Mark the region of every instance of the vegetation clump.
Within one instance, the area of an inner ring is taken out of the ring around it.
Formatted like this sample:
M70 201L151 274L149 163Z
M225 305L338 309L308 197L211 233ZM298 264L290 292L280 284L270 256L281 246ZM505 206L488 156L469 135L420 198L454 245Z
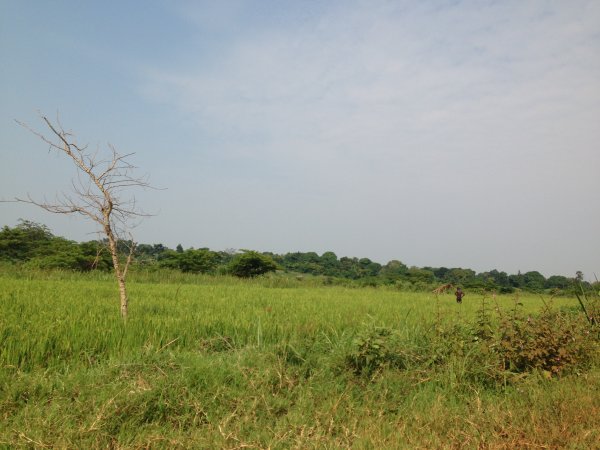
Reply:
M254 251L247 251L237 256L230 262L229 269L230 273L238 277L249 278L265 274L269 272L273 272L277 269L277 265L268 255L264 255Z
M481 307L471 292L459 307L451 297L384 289L311 286L299 281L285 289L273 288L270 277L247 279L166 272L136 273L132 287L132 319L125 325L108 302L113 282L110 273L27 272L11 266L0 267L0 447L73 448L489 448L596 448L599 440L600 382L597 328L578 310L576 298L556 298L548 309L538 297L523 294L516 302L503 295ZM552 342L543 341L551 324L561 329ZM551 366L536 362L528 354L539 351ZM562 367L555 364L561 350L569 352ZM589 315L595 311L590 298L584 299Z
M207 248L185 249L180 245L174 250L162 244L138 244L122 239L117 242L118 259L125 264L132 248L134 250L130 273L145 271L159 272L164 269L174 272L194 274L221 275L230 274L246 278L280 269L287 277L295 277L298 281L329 286L344 285L355 287L387 287L405 292L429 292L441 285L460 286L470 292L496 292L500 294L527 292L550 295L571 296L581 293L581 287L587 293L600 291L600 283L583 282L583 275L580 271L573 277L554 275L547 278L537 271L513 274L495 270L479 273L470 269L438 267L409 267L400 261L392 260L383 265L366 258L339 257L330 250L319 255L315 252L293 252L282 254L251 251L238 252L234 250L214 251ZM23 221L15 227L4 226L0 231L0 261L18 265L23 268L49 270L56 269L83 272L94 270L109 271L113 266L110 252L106 250L106 241L97 241L78 243L53 235L46 226L27 221Z
M598 351L598 331L593 329L581 315L562 312L546 307L541 313L528 315L518 314L512 317L503 317L500 322L498 339L496 345L498 354L502 357L505 369L514 373L522 373L538 370L550 375L560 375L568 371L579 370L588 365Z
M346 357L346 362L353 372L358 375L365 375L370 376L376 371L386 368L401 368L405 367L404 360L404 353L402 350L402 343L398 332L388 327L378 326L371 324L363 327L357 334L352 343L352 349Z
M403 370L409 368L421 370L451 371L454 377L469 383L475 382L501 389L509 382L518 380L520 376L539 371L549 377L581 372L600 356L600 330L590 326L582 314L565 313L546 305L541 313L524 315L519 310L520 302L516 301L511 314L504 314L499 310L499 317L495 320L491 316L484 297L482 304L472 323L436 324L429 331L419 336L402 336L398 329L370 324L358 331L345 358L347 366L354 374L370 376L385 369L396 369Z

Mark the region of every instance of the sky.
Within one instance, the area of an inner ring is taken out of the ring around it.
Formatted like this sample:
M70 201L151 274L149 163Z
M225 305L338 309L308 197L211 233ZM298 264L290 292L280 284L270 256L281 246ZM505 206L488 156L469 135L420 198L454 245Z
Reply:
M396 259L410 266L460 267L483 271L495 269L512 273L532 271L570 276L580 269L590 281L600 271L600 4L597 0L543 1L409 1L349 0L105 1L101 2L0 0L0 200L28 195L41 200L69 190L75 172L71 164L14 121L19 120L42 132L40 113L56 118L82 142L103 151L110 142L122 153L136 152L130 159L158 190L133 192L143 210L152 214L133 230L138 242L219 250L250 249L280 253L304 251L370 258L381 263ZM26 204L0 203L0 225L15 226L20 218L45 223L57 235L79 241L93 239L94 225L80 218L53 215Z

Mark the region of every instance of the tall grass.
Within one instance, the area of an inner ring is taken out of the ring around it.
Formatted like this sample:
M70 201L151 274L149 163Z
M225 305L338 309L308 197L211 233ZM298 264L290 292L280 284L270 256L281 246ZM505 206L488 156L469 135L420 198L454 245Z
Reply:
M484 384L486 359L464 344L462 333L481 316L481 297L468 295L459 306L452 297L375 288L316 287L311 281L266 279L248 280L175 274L162 280L155 273L135 273L130 284L130 320L124 325L119 317L117 289L110 274L92 274L3 272L0 281L0 444L11 446L86 448L325 448L558 447L592 448L598 441L600 399L591 392L600 387L600 374L596 366L581 375L550 380L534 374L501 390ZM356 342L375 329L392 329L402 358L361 374L348 368L348 356L357 351ZM520 297L524 314L537 312L544 306L540 297ZM500 297L491 306L509 315L516 305L513 297ZM577 308L577 299L556 299L556 308Z
M213 280L211 285L131 283L131 318L125 326L118 319L114 287L110 277L104 280L47 279L43 280L3 279L0 298L3 344L0 362L26 369L59 365L83 358L84 363L89 357L94 359L128 355L150 348L158 349L175 339L170 348L197 349L202 340L225 336L237 348L261 345L265 346L309 339L316 335L338 334L355 327L369 317L375 317L384 324L396 324L407 319L414 321L427 316L427 305L422 305L420 312L407 316L410 307L428 300L421 294L401 295L397 292L332 288L267 288L248 281L227 284L222 280Z
M479 301L474 297L457 306L449 295L439 298L423 293L404 293L383 289L351 289L331 287L270 288L256 282L225 278L200 277L195 284L163 283L131 283L131 317L126 326L119 321L114 282L110 277L87 276L79 278L54 274L52 278L37 280L3 277L0 299L3 346L0 355L1 363L25 369L73 363L73 359L85 361L137 353L148 348L158 349L174 340L169 347L196 350L202 341L216 337L226 337L235 348L261 345L266 346L310 339L322 335L325 339L345 333L352 334L366 321L374 321L383 326L393 327L413 336L424 334L418 329L433 327L436 319L446 327L473 319L479 309ZM542 303L536 296L521 299L528 310L538 310ZM512 306L512 298L503 297L497 303L508 311ZM559 304L570 305L574 299L561 299Z

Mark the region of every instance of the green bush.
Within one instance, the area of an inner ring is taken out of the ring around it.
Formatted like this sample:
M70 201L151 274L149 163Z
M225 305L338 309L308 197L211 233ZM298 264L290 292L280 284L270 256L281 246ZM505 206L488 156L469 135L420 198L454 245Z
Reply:
M205 249L190 249L180 252L169 250L165 251L161 256L159 262L160 267L180 270L185 273L214 273L216 270L220 261L220 257L218 253Z
M277 265L270 256L264 255L254 251L248 251L236 256L229 265L229 270L231 274L238 277L247 278L253 277L277 270Z
M598 352L598 333L583 318L581 314L564 313L547 308L542 314L524 317L518 314L510 318L502 318L500 326L500 333L497 344L498 351L503 360L505 369L511 372L520 373L535 370L541 370L553 375L559 375L567 370L580 368L593 359L593 354Z
M386 327L372 325L368 325L355 336L352 345L352 350L346 357L346 362L356 375L370 375L377 371L387 367L403 368L405 366L402 352L400 337L396 331Z

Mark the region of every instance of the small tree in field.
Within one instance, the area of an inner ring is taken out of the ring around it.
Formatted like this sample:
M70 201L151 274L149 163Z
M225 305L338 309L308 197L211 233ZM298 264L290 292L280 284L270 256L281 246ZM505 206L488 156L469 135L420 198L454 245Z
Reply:
M91 151L85 146L81 146L76 143L72 134L65 131L58 120L54 123L42 116L43 120L49 129L49 137L17 121L21 125L29 130L50 146L50 150L63 154L74 164L77 170L77 178L72 181L72 193L57 196L54 202L37 202L28 195L27 199L16 198L17 201L36 205L50 212L60 214L79 214L96 223L100 228L99 232L104 238L111 256L115 276L117 280L120 294L120 310L122 318L126 321L128 313L128 298L126 286L127 273L131 263L135 245L129 233L129 253L124 261L119 258L119 245L120 237L129 232L134 220L146 215L137 209L134 197L123 197L130 188L146 188L150 187L146 179L132 176L135 167L126 160L131 154L120 155L111 144L103 155L98 151Z
M277 264L273 261L271 257L259 253L254 251L247 251L237 256L230 262L229 269L232 274L239 277L248 278L277 270Z

